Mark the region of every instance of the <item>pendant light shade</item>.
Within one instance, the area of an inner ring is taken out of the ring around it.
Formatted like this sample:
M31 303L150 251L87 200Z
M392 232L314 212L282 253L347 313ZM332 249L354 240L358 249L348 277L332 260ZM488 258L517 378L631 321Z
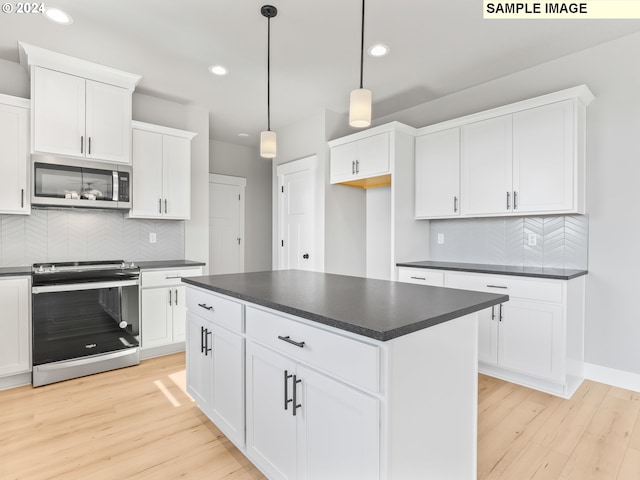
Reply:
M261 132L260 141L260 156L264 158L275 158L277 151L277 147L276 132L270 130L266 130Z
M270 130L270 20L277 15L277 11L276 7L269 5L265 5L261 7L261 14L267 18L268 29L267 38L267 130L261 132L260 141L260 155L264 158L275 158L277 149L276 140L276 133Z
M371 123L372 99L372 94L370 90L363 88L363 71L364 49L364 30L365 8L365 0L362 1L361 43L360 74L360 88L352 91L350 97L349 124L354 127L361 128L368 127Z

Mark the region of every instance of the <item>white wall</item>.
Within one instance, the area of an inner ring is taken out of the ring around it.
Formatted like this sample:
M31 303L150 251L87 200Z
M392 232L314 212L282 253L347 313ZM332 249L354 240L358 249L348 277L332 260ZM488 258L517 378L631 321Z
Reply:
M640 49L640 33L629 36L540 65L377 120L376 125L396 120L418 127L585 83L597 97L587 109L587 211L589 215L589 273L586 280L586 319L585 352L588 363L640 374L640 320L638 300L640 257L640 195L638 191L640 179L640 64L635 60Z
M256 148L243 146L212 140L210 144L209 172L219 174L243 177L247 179L245 194L245 272L271 270L272 240L271 236L272 222L271 199L271 161L261 158Z
M198 107L185 105L175 102L139 93L133 93L133 119L140 121L191 131L197 133L191 144L191 218L185 222L185 258L191 260L205 262L204 273L208 273L209 251L209 207L208 203L209 191L208 181L209 159L209 122L208 111Z

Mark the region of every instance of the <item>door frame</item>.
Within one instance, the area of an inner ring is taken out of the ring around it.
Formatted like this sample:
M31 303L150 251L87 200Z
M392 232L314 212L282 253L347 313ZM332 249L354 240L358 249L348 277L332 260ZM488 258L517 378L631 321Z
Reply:
M240 267L242 272L244 272L245 268L246 239L245 234L245 203L247 179L244 177L240 177L218 174L210 173L208 182L210 187L212 183L219 184L236 186L240 188L239 224L239 234L241 239L240 260ZM211 207L211 198L209 195L209 212L207 220L209 230L210 229ZM209 253L211 247L209 243L208 248ZM211 258L209 260L211 263Z
M314 177L314 214L317 215L319 198L317 190L318 177L317 172L318 162L318 158L316 154L281 164L276 166L276 178L277 214L275 217L274 240L274 248L273 269L277 270L281 268L281 249L278 247L283 236L283 198L280 194L284 182L283 177L286 175L305 170L311 170ZM314 263L316 271L323 271L324 267L323 262L319 266L318 262L319 258L314 255ZM314 217L314 223L315 235L318 235L317 223Z

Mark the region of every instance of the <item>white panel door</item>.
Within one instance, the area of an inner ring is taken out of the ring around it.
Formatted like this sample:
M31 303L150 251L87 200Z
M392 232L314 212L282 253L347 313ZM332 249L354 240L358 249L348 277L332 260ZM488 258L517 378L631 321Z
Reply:
M574 208L573 201L574 161L573 100L560 102L519 112L513 115L513 174L514 212L547 212L566 211Z
M501 367L550 380L562 381L562 374L564 370L563 359L563 310L561 305L527 301L518 299L512 299L503 305L503 319L500 323L498 362Z
M162 178L163 174L162 157L162 135L157 133L134 129L132 129L132 149L133 167L132 190L132 206L131 215L149 218L162 217Z
M86 80L86 158L130 164L130 157L131 97L131 92L126 89L98 82Z
M211 342L211 337L205 329L211 329L210 323L198 316L190 313L187 320L188 328L186 355L187 391L194 399L202 411L208 416L210 416L211 403L212 399L213 373L213 356L211 352L204 348L207 341Z
M27 183L28 173L28 148L29 114L28 109L9 105L0 104L0 213L6 213L29 214L29 192Z
M279 203L280 237L279 260L278 264L280 269L316 270L315 256L315 169L303 169L280 175L280 199Z
M172 342L180 342L185 341L186 335L186 316L187 312L185 299L186 295L186 286L176 286L170 288L171 294L170 299L172 319Z
M460 128L455 128L425 135L416 138L416 148L415 159L416 181L415 216L419 218L456 216L460 215Z
M30 348L31 340L29 334L29 279L0 279L0 333L0 376L26 372L30 370Z
M210 260L209 273L214 274L240 273L244 271L244 240L241 234L242 225L241 198L244 190L241 186L211 182L209 186L209 202L210 252L209 256Z
M253 462L272 480L296 479L296 418L292 414L292 402L286 402L292 399L292 387L295 364L286 358L251 341L247 341L246 399L247 403L246 413L247 417L247 451Z
M511 114L463 126L461 132L461 212L466 215L507 213L512 211L512 119Z
M300 480L374 480L379 478L380 466L380 448L379 444L380 418L380 409L379 400L305 367L298 366L297 375L301 381L297 386L297 401L301 406L298 410L297 436L298 444L298 473L296 478Z
M142 314L141 323L141 344L142 348L147 348L164 345L172 343L172 308L170 305L170 295L172 295L172 288L154 288L150 289L143 289L141 295L141 310Z
M33 109L34 119L34 151L41 152L77 156L84 156L86 151L85 124L85 79L78 77L39 67L34 67Z
M163 175L163 190L164 194L163 205L163 213L167 218L190 219L191 183L191 171L190 140L183 138L166 135L163 135L162 146L163 144L163 156L162 154L164 168Z

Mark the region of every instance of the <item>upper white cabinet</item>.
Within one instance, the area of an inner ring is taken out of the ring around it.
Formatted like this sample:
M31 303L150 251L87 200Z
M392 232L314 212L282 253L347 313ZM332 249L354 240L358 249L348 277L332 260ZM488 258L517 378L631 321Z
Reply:
M0 214L30 214L28 171L29 167L28 145L29 141L29 101L25 99L0 95Z
M28 66L31 76L32 120L31 152L71 156L103 161L127 164L131 163L130 149L132 93L141 76L131 74L19 42L22 63Z
M574 213L585 213L585 109L594 97L585 85L419 129L416 141L416 218L445 218L456 215L464 217ZM455 132L459 132L459 140L456 144ZM455 189L458 178L459 190ZM454 175L459 167L459 176Z
M415 152L416 186L415 214L417 218L430 217L454 217L460 215L460 128L458 127L420 136L416 138Z
M356 181L390 174L390 136L389 132L384 132L342 143L331 143L331 160L330 164L331 174L331 183L340 183ZM365 182L361 186L369 186Z
M133 127L132 136L133 180L132 178L133 206L128 215L132 218L151 218L184 219L190 218L191 180L191 141L195 133L138 122L132 122Z

